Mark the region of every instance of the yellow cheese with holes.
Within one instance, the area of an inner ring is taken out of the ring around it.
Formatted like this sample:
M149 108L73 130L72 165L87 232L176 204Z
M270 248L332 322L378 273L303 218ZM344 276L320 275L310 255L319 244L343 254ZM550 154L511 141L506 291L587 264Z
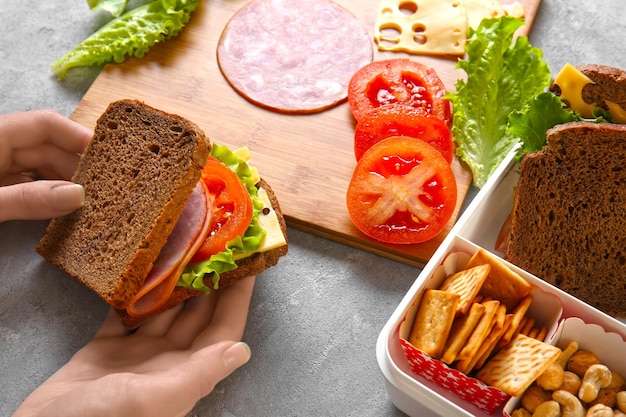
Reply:
M582 97L582 91L585 85L594 82L578 70L572 65L567 63L556 76L554 83L559 86L561 93L560 97L562 101L566 102L569 108L577 112L582 116L586 118L594 117L592 112L594 105L585 102Z
M259 248L254 253L260 253L272 250L283 246L287 243L281 229L276 212L272 207L271 202L266 191L262 188L260 188L257 194L264 207L269 209L268 214L263 213L259 214L259 225L265 230L266 234ZM234 256L235 260L249 256L251 253L235 253Z
M617 123L626 123L626 112L621 106L616 103L610 102L612 101L605 100L605 102L609 108L609 112L612 116L613 117L613 121Z
M258 225L267 232L260 246L254 253L261 253L275 249L286 245L287 243L279 222L278 217L272 205L268 195L265 189L259 188L257 192L257 197L262 203L264 208L269 210L267 214L261 213L259 216ZM238 157L247 162L251 157L248 147L244 146L232 152ZM253 178L255 183L261 180L256 167L250 167L253 174ZM235 260L248 257L251 253L234 253Z
M476 28L484 18L490 18L506 15L518 17L524 17L524 7L518 2L502 5L499 0L381 0L377 17L374 36L379 50L429 55L464 55L467 38L467 31L468 27Z
M467 18L460 0L421 0L412 2L403 0L381 0L379 11L376 22L374 38L378 45L378 49L382 51L399 51L417 54L442 55L464 55L467 33Z

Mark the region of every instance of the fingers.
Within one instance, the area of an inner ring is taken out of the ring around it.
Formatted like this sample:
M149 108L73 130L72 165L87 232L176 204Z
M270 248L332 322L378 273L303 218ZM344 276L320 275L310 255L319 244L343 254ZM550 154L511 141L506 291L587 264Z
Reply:
M172 325L167 335L168 339L180 343L182 347L189 347L196 338L211 322L219 294L217 292L213 292L206 296L200 295L191 299L186 302L185 307Z
M219 295L211 323L194 341L191 346L192 349L197 350L223 340L240 340L246 325L250 302L252 296L255 280L255 276L250 276L242 279L219 291Z
M70 153L55 146L50 144L45 144L34 148L26 148L13 150L12 159L12 165L9 173L20 173L28 171L34 172L39 178L52 179L59 179L70 180L77 168L80 157L78 153Z
M54 145L70 153L82 153L92 137L92 132L83 126L67 118L52 110L37 110L33 111L16 113L0 116L0 140L9 142L13 149L32 147L47 143Z
M84 202L84 190L82 186L65 181L49 181L41 180L6 186L0 188L0 222L9 220L24 219L48 219L58 217L69 213L80 207Z
M164 409L161 415L186 415L200 399L209 394L219 382L226 378L250 359L251 354L248 345L242 342L225 341L218 344L209 346L191 355L188 360L178 363L168 371L151 379L154 384L150 389L153 398L162 398L167 394L168 402L164 407L168 408L166 413ZM174 396L172 389L177 390Z
M173 323L177 318L183 308L182 304L165 311L153 317L143 324L137 329L136 334L141 336L156 337L162 337L166 335Z
M104 321L100 327L95 334L94 339L110 337L115 337L126 336L132 332L124 327L118 315L113 308L110 308L106 317Z

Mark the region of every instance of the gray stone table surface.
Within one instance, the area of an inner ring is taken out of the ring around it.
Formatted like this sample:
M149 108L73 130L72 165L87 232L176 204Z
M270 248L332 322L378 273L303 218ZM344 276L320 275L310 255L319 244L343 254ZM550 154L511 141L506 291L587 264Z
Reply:
M388 397L376 360L375 345L378 333L421 270L290 228L290 252L280 263L257 280L249 320L244 339L252 348L253 354L250 362L216 387L211 394L200 402L190 415L199 416L401 416ZM88 342L106 314L107 308L97 297L40 259L33 251L47 223L14 221L0 225L0 416L10 416L24 398L68 360L75 351ZM0 113L7 113L40 108L53 108L68 117L98 74L99 68L79 69L61 84L50 71L50 64L101 25L107 15L91 12L85 0L0 0ZM545 59L554 74L565 64L598 63L626 68L626 3L622 0L543 0L530 37L532 44L543 49Z

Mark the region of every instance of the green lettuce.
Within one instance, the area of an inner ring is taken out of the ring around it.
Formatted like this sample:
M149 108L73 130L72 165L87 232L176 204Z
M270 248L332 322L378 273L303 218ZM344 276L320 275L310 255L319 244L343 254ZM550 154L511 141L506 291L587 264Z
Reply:
M526 153L540 150L546 143L546 131L558 124L574 121L583 120L578 114L567 108L560 98L550 92L543 92L530 99L523 109L514 112L509 115L508 136L517 139L521 145L517 152L517 159L521 160Z
M545 91L531 98L521 110L513 112L509 115L509 121L507 129L507 135L517 140L521 145L517 151L516 159L520 162L525 154L539 150L546 145L546 132L551 128L559 124L577 121L598 122L613 122L610 114L600 107L596 107L592 110L593 118L584 118L578 113L572 110L555 94Z
M212 290L204 282L205 275L212 274L212 288L218 289L220 274L237 268L236 260L239 255L256 251L260 246L266 233L259 225L259 215L263 207L262 201L258 198L256 184L258 177L245 161L239 158L225 146L212 144L211 154L234 171L243 183L250 194L253 205L253 215L251 223L243 236L235 238L227 243L226 248L223 252L213 255L207 260L187 266L176 285L203 292L207 294Z
M124 11L129 0L87 0L89 7L93 10L102 9L108 11L112 16L117 17L121 15Z
M55 61L52 65L52 70L60 80L64 79L67 71L72 67L100 65L112 62L121 63L130 56L141 58L155 44L161 41L178 35L190 18L191 13L197 8L198 0L157 0L147 4L137 7L110 21L78 45L72 50ZM110 3L106 7L115 9ZM100 7L105 7L103 3Z
M451 100L454 106L454 116L452 130L458 157L467 163L472 173L474 186L481 188L496 168L519 143L519 139L507 133L508 120L509 114L523 108L530 98L545 90L550 80L550 71L547 64L542 61L543 54L540 49L532 47L525 36L514 37L515 31L523 25L523 20L507 16L493 19L484 19L476 30L470 28L466 60L459 60L456 67L463 69L467 75L467 80L459 79L456 84L456 93L449 93L447 97Z

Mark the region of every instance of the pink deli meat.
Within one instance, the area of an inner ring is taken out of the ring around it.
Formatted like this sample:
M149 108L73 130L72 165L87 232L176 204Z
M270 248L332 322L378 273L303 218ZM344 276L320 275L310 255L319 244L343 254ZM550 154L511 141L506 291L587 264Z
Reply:
M354 73L373 59L373 44L367 32L355 16L341 6L330 0L254 0L239 10L228 22L219 41L217 51L218 64L225 78L236 91L254 104L280 112L299 114L318 112L331 107L346 99L349 81Z
M155 311L163 305L171 295L182 272L189 261L205 240L210 230L211 211L211 201L207 196L208 192L203 181L199 181L192 193L173 231L144 283L127 308L128 315L139 317L148 315Z

